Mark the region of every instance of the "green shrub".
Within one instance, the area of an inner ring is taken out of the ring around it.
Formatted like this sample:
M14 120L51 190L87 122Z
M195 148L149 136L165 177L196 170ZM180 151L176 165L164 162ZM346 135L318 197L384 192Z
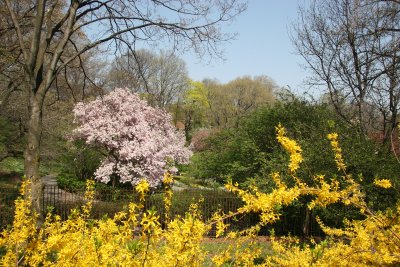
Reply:
M234 181L244 185L255 183L266 191L271 185L271 179L265 178L269 176L273 170L283 174L287 173L287 164L288 156L276 141L276 132L275 128L280 122L284 125L291 138L297 140L302 147L304 158L300 175L309 176L311 181L310 173L324 174L332 177L336 175L337 168L333 159L327 134L333 132L340 132L340 141L348 171L364 185L371 184L376 177L398 177L400 172L400 166L392 155L380 149L379 145L370 140L363 138L356 132L339 119L327 105L313 104L295 99L290 102L281 102L271 107L267 106L258 110L244 120L239 128L225 130L208 138L208 149L194 155L189 166L186 171L187 175L199 179L213 178L223 184L229 176Z
M100 164L102 156L101 151L102 150L87 146L84 142L80 141L74 141L76 142L69 143L61 158L60 163L60 175L63 176L75 177L77 181L78 180L84 181L87 179L91 179L94 177L94 173Z
M276 141L276 132L275 128L280 122L284 125L289 136L298 141L303 150L304 160L298 173L299 177L306 177L305 182L313 186L312 174L322 174L329 178L343 179L337 176L337 167L334 160L327 134L334 132L339 133L340 143L347 166L347 171L361 184L367 200L375 210L382 210L395 205L399 193L394 189L383 191L372 185L375 178L391 178L395 188L399 188L399 180L400 166L392 154L387 151L374 141L360 135L336 116L334 111L326 105L309 103L301 100L296 99L286 102L280 102L271 107L265 107L258 110L243 120L238 128L226 130L212 136L207 140L208 144L205 150L194 155L186 171L188 176L192 176L197 179L214 179L222 184L229 177L243 186L256 185L265 192L269 192L274 184L269 175L273 172L279 172L285 182L290 185L294 183L287 170L288 155ZM341 205L329 214L315 213L328 219L327 225L337 226L342 219L345 213L348 218L357 218L361 215L357 211L345 210ZM283 216L290 217L298 223L297 229L302 229L306 223L304 212L293 216L291 207L282 210ZM304 201L300 201L298 208L305 210Z
M65 190L69 192L74 192L83 191L85 188L85 181L77 179L77 178L71 175L66 174L62 174L58 176L57 177L57 183L58 187Z

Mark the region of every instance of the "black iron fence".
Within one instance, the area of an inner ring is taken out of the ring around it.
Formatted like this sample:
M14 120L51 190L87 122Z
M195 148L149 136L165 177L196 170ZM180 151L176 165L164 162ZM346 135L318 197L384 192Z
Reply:
M174 218L177 216L184 216L189 209L192 203L197 203L202 216L205 221L209 220L216 211L220 211L226 214L236 211L243 204L242 200L231 193L219 190L202 190L183 190L174 192L172 197L169 217ZM138 202L138 196L132 190L120 189L112 189L108 190L96 190L91 215L94 218L101 218L105 216L111 217L116 213L127 208L129 202ZM55 186L46 186L43 191L43 195L42 206L43 210L50 210L55 214L60 215L62 219L67 219L70 213L72 208L78 208L84 204L84 191L80 191L72 193L63 190ZM165 215L164 194L160 191L147 196L144 205L145 210L153 209L156 210L162 222ZM226 219L225 223L229 223L231 228L239 229L246 227L255 223L255 216L247 215L240 218L233 218Z
M242 200L231 193L219 190L199 190L184 190L174 192L170 212L170 219L179 216L184 216L192 203L197 203L205 221L211 218L212 214L217 211L221 211L225 213L234 212L243 205ZM311 213L306 215L306 209L297 209L285 211L279 221L273 225L266 226L261 230L261 234L268 234L273 229L277 235L283 234L304 235L304 227L308 228L308 234L316 236L320 236L322 233ZM139 200L132 190L120 189L114 189L106 190L102 190L96 190L91 217L96 218L111 217L116 213L126 208L130 202ZM80 191L72 193L63 190L55 186L46 186L43 191L42 200L42 207L45 212L50 211L55 214L59 215L63 220L67 219L72 209L81 207L85 203L84 198L84 192ZM14 204L17 194L13 193L0 191L0 228L4 228L12 223L14 208ZM259 218L258 214L247 214L227 219L225 223L231 224L229 228L238 230L247 228L257 223ZM163 192L150 194L147 198L145 204L145 209L155 209L160 216L161 220L164 218L165 210L163 199Z
M3 189L5 188L0 188L0 229L4 228L8 225L12 223L15 207L14 203L17 198L19 195L18 187L14 187L16 188L11 188Z

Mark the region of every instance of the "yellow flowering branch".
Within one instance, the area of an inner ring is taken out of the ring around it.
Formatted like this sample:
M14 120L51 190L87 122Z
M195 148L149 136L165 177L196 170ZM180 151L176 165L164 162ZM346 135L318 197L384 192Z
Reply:
M139 201L144 205L145 198L147 194L149 191L149 183L144 179L143 179L135 186L135 190L139 195Z
M327 135L328 140L330 140L331 147L334 153L335 160L338 170L343 171L345 174L346 172L346 165L345 165L342 153L342 150L339 145L338 138L338 134L336 133L331 133Z
M93 192L89 182L86 196L88 201L82 210L75 210L67 220L61 221L59 216L47 216L45 222L38 232L35 227L36 217L30 212L29 182L23 184L22 194L27 197L16 200L16 211L12 227L0 234L0 245L7 251L0 261L0 265L9 266L138 266L201 266L206 258L212 258L213 263L219 266L227 264L238 266L257 266L255 259L261 255L261 251L255 246L258 234L262 226L279 220L279 207L291 204L302 195L310 195L314 198L309 204L309 209L318 206L327 208L330 204L341 202L347 205L352 205L364 212L365 218L361 220L346 221L343 229L328 228L318 219L322 228L328 236L327 240L317 243L299 245L299 240L291 237L274 239L270 242L273 252L269 255L262 255L263 261L259 266L344 266L356 263L361 266L383 266L400 264L400 203L395 210L374 213L366 204L360 186L350 175L346 175L346 183L321 175L313 175L314 185L309 187L299 178L294 175L302 162L301 149L296 142L286 137L284 129L280 124L277 128L277 139L290 154L289 171L297 180L294 186L285 185L278 172L270 174L276 185L269 193L261 192L255 185L249 190L240 189L238 185L231 182L226 185L226 189L240 197L245 204L237 210L225 214L221 212L217 213L205 223L197 205L193 203L184 217L168 218L166 225L162 229L159 215L153 210L143 211L145 197L149 190L148 182L142 181L135 187L141 203L130 203L127 210L118 213L112 218L105 218L98 220L89 219ZM218 236L232 242L224 249L210 255L201 246L203 239L215 224ZM225 222L231 218L241 216L253 212L260 214L260 220L256 225L240 231L232 231ZM337 139L337 134L328 135L335 156L335 160L339 170L345 172L346 168ZM389 189L392 183L388 179L375 179L374 185ZM172 190L164 195L164 205L168 211L171 206ZM170 188L172 177L166 174L163 183Z
M288 167L290 172L294 174L299 168L300 163L304 160L301 154L302 150L300 146L297 143L297 142L287 137L286 134L285 128L280 124L276 127L277 136L277 140L289 154L290 156L290 161Z
M172 193L173 176L168 172L167 171L164 175L163 183L164 187L164 196L163 198L165 210L165 222L168 223L170 219L170 209L172 205L172 201L173 191Z

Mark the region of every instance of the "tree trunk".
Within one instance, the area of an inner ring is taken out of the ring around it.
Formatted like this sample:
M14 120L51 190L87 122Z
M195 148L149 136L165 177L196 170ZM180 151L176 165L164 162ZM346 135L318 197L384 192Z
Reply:
M24 165L26 178L31 181L31 196L32 210L39 215L39 222L43 220L43 216L41 206L41 200L43 188L41 178L39 174L40 154L40 143L42 131L42 110L43 98L37 95L38 94L31 93L30 100L29 116L29 120L27 136L27 143L26 148L24 154Z
M303 227L302 231L304 235L305 236L309 236L310 234L310 211L306 206L306 211L305 218L303 223Z

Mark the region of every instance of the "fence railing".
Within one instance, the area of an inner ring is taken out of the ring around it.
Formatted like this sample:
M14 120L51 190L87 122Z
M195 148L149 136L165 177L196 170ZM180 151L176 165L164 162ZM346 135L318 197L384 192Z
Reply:
M217 210L227 214L232 211L236 211L243 203L241 199L230 193L219 190L183 190L174 192L170 209L169 217L174 218L177 216L184 216L192 203L197 203L201 212L204 221L208 221ZM111 217L116 213L124 209L131 202L138 201L138 197L132 190L118 189L112 190L96 190L91 215L94 218L101 218L105 216ZM84 191L80 191L72 193L63 190L55 186L46 186L43 191L42 206L43 210L52 210L53 213L59 215L63 219L67 219L70 213L72 208L78 208L84 204ZM163 201L164 195L161 191L157 193L149 194L146 198L144 210L152 209L156 210L162 222L165 215L165 206ZM224 222L230 224L230 227L239 229L255 223L255 216L247 215L240 218L229 218Z
M174 192L170 212L170 219L179 216L184 216L192 203L197 203L205 221L211 218L212 214L217 211L221 211L225 213L234 212L243 205L242 200L234 195L220 190L184 190ZM42 208L45 213L49 211L60 216L63 220L67 219L72 209L81 207L85 203L83 191L71 192L64 191L56 186L46 186L43 191L42 200ZM111 217L116 213L123 210L131 201L138 201L137 196L131 190L121 189L112 189L108 190L96 190L91 214L92 218L102 218L105 216ZM290 214L281 216L281 220L273 225L266 226L261 230L261 234L267 234L272 228L277 235L290 233L294 235L303 235L304 222L306 215L305 210L297 210ZM15 193L9 194L0 191L0 228L4 229L8 225L12 223L14 208L14 201L17 197ZM259 218L258 214L246 214L239 217L227 219L225 223L230 224L229 229L244 229L253 225L258 222ZM145 209L153 209L157 211L161 219L164 218L165 210L163 200L163 192L148 195L145 204ZM321 235L322 233L311 214L309 222L309 234L314 235ZM215 231L211 231L211 235Z
M15 207L14 203L17 198L19 194L18 188L16 187L17 188L7 189L0 189L0 229L4 228L8 225L12 223L15 209Z

